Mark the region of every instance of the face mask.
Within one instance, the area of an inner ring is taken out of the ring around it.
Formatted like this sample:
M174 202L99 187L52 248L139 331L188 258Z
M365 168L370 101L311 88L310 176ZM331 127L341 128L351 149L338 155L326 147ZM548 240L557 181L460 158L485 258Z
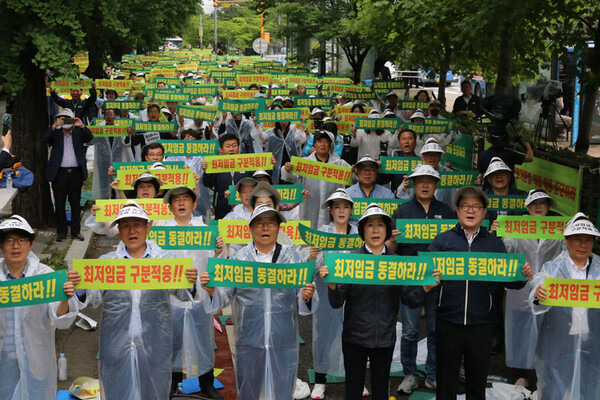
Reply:
M73 125L71 124L64 124L63 126L62 124L62 129L66 129L67 130L71 129Z
M431 115L434 116L438 116L440 112L440 110L435 109L431 109L430 112Z

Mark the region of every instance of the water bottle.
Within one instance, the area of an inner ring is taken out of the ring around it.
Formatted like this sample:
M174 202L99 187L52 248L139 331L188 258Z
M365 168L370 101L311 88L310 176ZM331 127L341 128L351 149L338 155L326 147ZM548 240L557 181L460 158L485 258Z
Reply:
M12 174L6 174L6 188L9 189L13 189L13 185Z
M500 382L505 383L507 382L507 378L503 378L502 376L494 375L488 375L487 378L487 382L491 383L494 382Z
M60 353L60 355L58 361L58 379L61 381L66 381L67 379L67 360L64 354L65 353Z
M178 386L175 393L178 394L183 394L183 385L181 381L180 383L179 381Z

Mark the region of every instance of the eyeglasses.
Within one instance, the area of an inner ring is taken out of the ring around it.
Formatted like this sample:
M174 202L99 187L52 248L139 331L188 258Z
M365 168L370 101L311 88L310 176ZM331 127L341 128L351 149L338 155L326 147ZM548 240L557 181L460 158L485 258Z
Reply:
M474 212L478 212L484 207L478 204L474 205L460 204L459 207L463 212L467 212L467 211L471 210Z
M3 245L4 244L11 246L16 242L21 246L26 244L30 241L28 238L24 238L20 237L22 238L7 238L3 241Z
M276 221L274 221L270 220L272 221L257 221L253 224L255 224L260 227L265 227L272 228L277 226L280 224Z

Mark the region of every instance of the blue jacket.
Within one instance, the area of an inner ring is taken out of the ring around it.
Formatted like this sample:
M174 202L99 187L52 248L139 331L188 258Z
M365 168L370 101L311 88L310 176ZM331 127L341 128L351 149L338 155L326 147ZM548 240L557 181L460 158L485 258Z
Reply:
M50 183L56 178L63 158L64 142L64 133L62 129L52 129L52 127L48 127L43 136L43 141L52 147L51 152L46 171L46 178ZM93 134L87 127L81 128L77 127L73 127L71 132L76 160L78 164L82 169L82 178L84 182L88 177L86 157L86 148L83 144L90 142L93 138Z
M440 285L435 289L438 293L437 318L450 323L461 325L476 325L494 323L496 318L492 313L493 295L499 285L512 289L521 289L527 281L518 282L468 281L447 281L442 280ZM489 232L485 227L482 226L470 245L467 240L464 229L458 224L454 228L438 235L430 245L427 251L436 252L484 252L507 253L504 244L496 235Z

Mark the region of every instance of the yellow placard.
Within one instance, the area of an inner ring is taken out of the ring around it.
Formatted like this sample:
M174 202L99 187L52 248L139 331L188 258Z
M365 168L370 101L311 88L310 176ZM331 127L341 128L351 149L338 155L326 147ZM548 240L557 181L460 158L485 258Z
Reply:
M169 219L174 216L169 209L167 204L163 204L163 199L134 199L140 206L146 210L151 220L162 220ZM100 209L96 211L96 222L112 222L120 210L128 200L126 199L112 199L110 200L97 200L96 205L100 206Z
M193 189L196 187L193 170L187 169L169 169L167 170L159 170L137 171L119 170L117 173L117 177L120 181L117 187L120 190L131 190L135 181L142 173L147 172L158 178L161 182L161 189L169 189L174 187L183 185Z
M570 307L593 308L600 308L600 280L565 279L546 277L544 283L547 293L547 297L544 301L540 301L540 304L550 306Z
M117 290L126 290L141 289L145 290L156 289L181 289L193 287L193 283L188 280L185 275L185 270L193 268L193 258L142 258L138 259L73 259L73 269L81 274L81 281L75 288L80 289Z
M273 170L273 164L271 163L272 153L268 152L261 153L241 154L217 156L206 156L205 160L207 164L206 173L234 172L241 171L269 170Z

